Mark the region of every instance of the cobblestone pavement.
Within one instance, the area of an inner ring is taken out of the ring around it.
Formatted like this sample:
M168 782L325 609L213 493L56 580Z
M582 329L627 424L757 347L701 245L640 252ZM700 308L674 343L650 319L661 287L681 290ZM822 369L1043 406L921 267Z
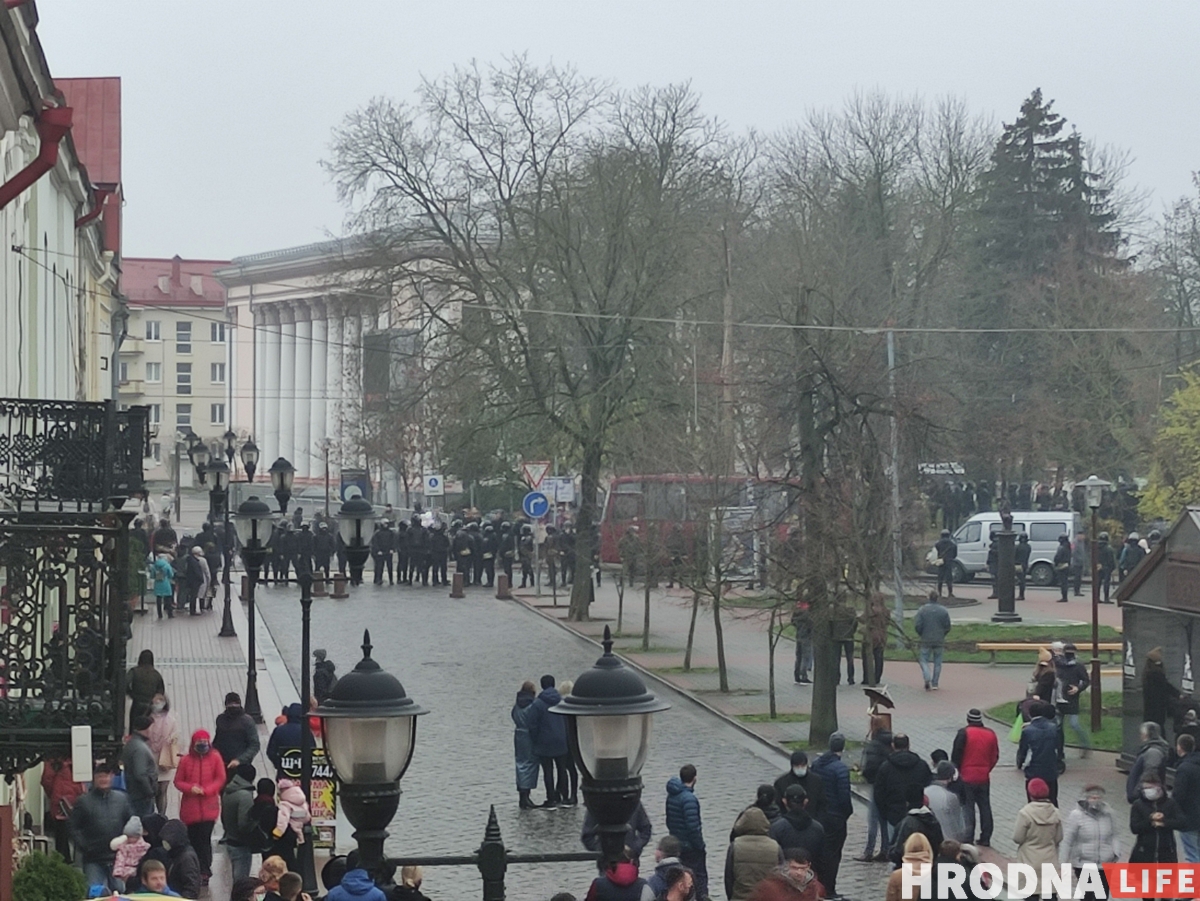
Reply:
M640 652L644 597L640 584L634 592L626 591L619 648L629 658L730 718L768 712L768 670L767 615L759 610L729 609L722 615L730 693L718 691L715 633L710 609L700 609L691 673L681 671L691 612L691 596L679 591L651 591L651 653ZM925 757L938 747L949 751L970 707L985 709L1023 696L1031 666L944 665L939 692L925 692L917 662L887 661L883 678L895 703L893 728L910 733L913 749ZM1115 769L1116 754L1098 752L1083 760L1078 750L1068 749L1068 769L1060 781L1060 801L1065 809L1079 797L1084 786L1094 782L1104 785L1114 806L1125 849L1131 847L1124 797L1124 776ZM1015 857L1011 828L1025 799L1023 775L1015 768L1016 745L1007 741L1007 724L991 723L1001 738L1001 758L992 780L992 799L996 822L992 849L1001 857ZM618 617L617 593L606 573L588 624L566 624L566 607L553 608L549 597L518 596L540 613L593 637L607 624L615 628ZM793 643L781 641L776 652L776 688L779 713L809 713L811 688L792 683ZM1063 608L1049 591L1034 593L1018 610L1031 621L1078 621L1090 616L1090 605L1078 600ZM850 740L863 740L867 724L866 701L860 687L843 683L838 689L839 725ZM742 723L772 742L807 740L807 723ZM993 606L967 606L950 609L954 622L988 621ZM1116 606L1102 606L1102 618L1119 624ZM1106 678L1105 689L1120 689L1120 677ZM857 763L857 754L847 754L848 763ZM861 660L855 660L856 674L861 676ZM987 594L987 585L969 589ZM853 829L847 848L855 846Z
M514 603L497 601L483 589L469 589L466 600L449 600L446 589L376 588L367 582L346 601L318 600L313 605L313 646L325 648L343 674L358 661L363 627L371 628L375 657L401 680L407 692L431 712L419 722L414 760L403 782L404 793L387 848L393 854L461 854L479 846L490 805L495 803L506 845L515 852L578 851L583 809L519 812L514 784L510 708L520 683L549 671L560 680L575 677L594 663L599 649ZM753 800L756 785L773 780L786 767L785 753L771 749L667 687L654 687L674 705L656 718L650 756L643 773L646 785L643 801L654 826L654 842L664 833L665 784L683 762L695 762L715 897L724 897L719 887L729 830L738 812ZM509 897L524 899L546 898L563 889L582 897L595 870L586 864L513 866L508 873ZM260 591L259 609L297 681L300 619L295 588ZM478 898L480 879L472 868L450 868L426 872L427 893L438 898ZM874 897L883 891L884 866L847 864L842 891L854 897ZM864 817L860 810L847 848L850 854L861 850Z

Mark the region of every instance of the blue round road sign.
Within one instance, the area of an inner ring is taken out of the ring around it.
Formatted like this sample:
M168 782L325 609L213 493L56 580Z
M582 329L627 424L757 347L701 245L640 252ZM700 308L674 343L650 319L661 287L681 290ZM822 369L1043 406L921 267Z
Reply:
M537 491L532 491L524 496L522 503L522 508L525 514L531 518L536 519L540 519L548 513L550 506L548 498L543 492Z

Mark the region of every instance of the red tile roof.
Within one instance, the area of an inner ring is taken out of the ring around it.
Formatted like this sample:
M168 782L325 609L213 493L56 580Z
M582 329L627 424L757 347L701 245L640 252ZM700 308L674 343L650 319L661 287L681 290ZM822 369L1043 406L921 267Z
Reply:
M113 184L121 182L121 82L119 76L90 78L56 79L55 84L63 93L68 104L74 110L72 135L76 148L93 184Z
M196 307L224 308L226 297L225 287L211 274L217 269L229 265L228 261L206 260L184 260L177 256L171 259L125 257L122 262L121 288L132 306ZM198 280L199 295L193 287L193 280ZM168 291L163 291L164 283Z

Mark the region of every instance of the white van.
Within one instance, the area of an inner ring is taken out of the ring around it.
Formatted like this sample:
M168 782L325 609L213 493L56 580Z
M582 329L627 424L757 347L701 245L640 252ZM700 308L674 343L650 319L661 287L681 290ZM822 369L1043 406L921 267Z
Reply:
M1046 586L1053 584L1055 579L1053 559L1057 550L1059 535L1068 534L1073 544L1077 536L1083 532L1081 515L1072 511L1043 512L1013 511L1013 531L1028 534L1032 551L1030 559L1029 580L1033 585ZM999 512L987 512L974 515L952 535L958 546L958 555L953 567L954 582L970 581L980 572L987 573L987 555L992 533L1002 529ZM927 571L935 571L936 552L932 549L926 557Z

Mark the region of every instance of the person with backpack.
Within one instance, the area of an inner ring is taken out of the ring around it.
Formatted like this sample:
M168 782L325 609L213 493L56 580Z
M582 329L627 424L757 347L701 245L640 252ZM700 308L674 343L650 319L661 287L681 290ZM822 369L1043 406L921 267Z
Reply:
M224 832L224 841L231 864L233 881L249 877L253 854L263 845L261 831L253 815L256 771L252 764L239 764L231 773L230 778L221 792L221 821Z

